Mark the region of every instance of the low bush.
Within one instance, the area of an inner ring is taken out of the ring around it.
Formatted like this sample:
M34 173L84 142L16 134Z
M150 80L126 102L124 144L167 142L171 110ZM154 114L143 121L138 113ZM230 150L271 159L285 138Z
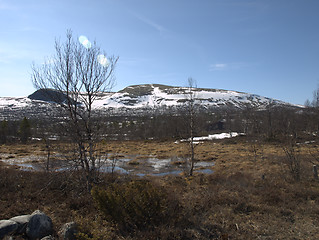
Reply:
M81 216L82 217L76 217L76 222L78 225L78 231L76 234L76 239L79 240L106 240L117 239L114 226L108 222L102 219L99 216L89 217L86 216L85 218Z
M143 229L151 228L164 222L168 213L168 202L167 194L163 188L155 185L146 180L135 180L124 183L114 183L110 185L105 189L95 188L92 191L93 198L98 208L103 214L106 219L118 225L123 230L127 232L133 231L136 229L142 230Z

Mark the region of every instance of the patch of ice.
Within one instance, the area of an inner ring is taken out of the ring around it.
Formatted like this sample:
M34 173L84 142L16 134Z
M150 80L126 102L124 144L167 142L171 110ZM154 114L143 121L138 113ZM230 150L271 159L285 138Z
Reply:
M206 174L212 174L214 171L210 169L201 169L199 170L194 171L196 172Z
M196 162L195 165L195 167L211 167L215 165L215 163L213 162Z
M155 171L159 171L162 168L166 167L170 165L171 159L164 159L160 160L156 158L151 158L147 160L149 161L148 162L152 164L152 168L153 167Z
M103 166L105 167L101 167L99 170L99 171L109 173L114 172L118 172L122 174L126 174L129 172L124 169L120 167L114 166L116 167L108 166Z

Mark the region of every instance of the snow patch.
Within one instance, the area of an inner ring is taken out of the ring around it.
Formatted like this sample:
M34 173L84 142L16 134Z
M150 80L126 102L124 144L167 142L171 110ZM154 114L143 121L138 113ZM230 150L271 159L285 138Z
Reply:
M193 140L195 144L199 144L201 140L202 141L207 141L211 140L222 139L231 138L243 135L246 135L243 133L232 132L228 133L224 133L214 134L206 136L198 137L194 137ZM180 142L190 141L192 139L188 138L190 139L184 139L180 140ZM174 143L179 143L179 141L177 141Z

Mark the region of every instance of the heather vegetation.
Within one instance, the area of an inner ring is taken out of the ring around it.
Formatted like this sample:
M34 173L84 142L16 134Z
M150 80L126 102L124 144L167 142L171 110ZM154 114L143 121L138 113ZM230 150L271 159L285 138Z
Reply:
M17 167L4 165L7 160L36 153L39 157L47 154L46 142L30 140L27 144L17 143L8 143L1 146L2 160L0 171L1 205L0 218L3 219L32 212L36 209L42 210L52 218L56 232L64 222L76 221L79 226L78 239L314 239L318 238L319 184L313 173L313 165L317 160L319 148L316 137L303 131L297 132L295 137L289 133L289 144L286 144L288 137L277 133L270 139L266 131L263 135L249 135L228 139L202 142L195 149L195 158L207 161L214 161L213 174L194 173L190 178L187 173L176 175L138 177L133 174L104 173L100 175L91 192L88 192L81 170L56 172L50 171L22 171ZM128 154L151 154L158 157L183 156L189 151L187 142L176 144L174 139L165 141L153 140L102 140L101 151ZM50 141L51 154L66 147L68 143L60 141Z

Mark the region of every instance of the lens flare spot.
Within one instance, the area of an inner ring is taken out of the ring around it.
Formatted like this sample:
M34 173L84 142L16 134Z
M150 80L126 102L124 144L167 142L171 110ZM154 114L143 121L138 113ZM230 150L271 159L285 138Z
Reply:
M90 42L86 36L81 35L79 38L79 42L87 49L91 48L92 46L91 42Z
M107 67L109 66L109 63L107 59L104 55L101 54L97 56L97 60L102 66Z

